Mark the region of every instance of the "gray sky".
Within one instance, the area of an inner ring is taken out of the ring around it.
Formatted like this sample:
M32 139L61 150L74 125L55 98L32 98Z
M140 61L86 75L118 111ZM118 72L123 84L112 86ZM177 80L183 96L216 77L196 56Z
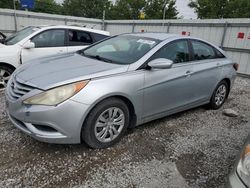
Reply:
M196 14L194 13L193 9L189 8L188 5L189 0L177 0L176 3L177 1L176 5L177 3L177 8L180 14L179 15L179 16L183 16L186 20L187 19L193 18L193 19L197 18ZM60 3L64 1L62 0L55 0ZM114 1L116 0L111 0Z
M191 18L196 19L197 17L197 16L194 11L194 10L189 7L188 6L189 0L177 0L176 2L177 8L180 13L180 15L182 15L185 19L189 19Z

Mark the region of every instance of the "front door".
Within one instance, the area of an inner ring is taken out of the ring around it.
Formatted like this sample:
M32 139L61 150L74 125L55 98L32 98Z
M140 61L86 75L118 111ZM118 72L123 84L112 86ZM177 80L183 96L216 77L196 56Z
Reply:
M158 69L145 70L144 100L144 108L143 112L144 120L151 119L156 116L157 117L179 108L193 102L194 100L192 89L191 76L192 69L192 65L189 65L190 56L188 43L187 40L177 40L168 44L162 48L155 54L150 59L162 58L171 59L174 63L171 69Z
M66 54L68 50L66 45L65 42L65 30L63 29L53 29L45 31L44 31L31 38L31 42L34 42L35 46L35 48L27 49L22 49L22 62L24 63L28 61L33 60L40 58L46 57L63 54Z

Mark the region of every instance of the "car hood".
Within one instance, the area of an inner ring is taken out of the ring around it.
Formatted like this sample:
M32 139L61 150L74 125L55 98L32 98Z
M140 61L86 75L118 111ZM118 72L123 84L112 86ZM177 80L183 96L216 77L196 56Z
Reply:
M19 52L21 51L21 47L18 45L5 45L1 43L0 44L0 57L13 56L13 53Z
M58 86L82 80L91 79L99 77L108 76L113 74L117 74L128 71L128 65L120 65L108 63L101 61L85 57L75 53L68 55L56 56L48 58L41 59L36 62L31 62L27 63L16 70L14 74L16 77L24 83L44 90L52 88Z

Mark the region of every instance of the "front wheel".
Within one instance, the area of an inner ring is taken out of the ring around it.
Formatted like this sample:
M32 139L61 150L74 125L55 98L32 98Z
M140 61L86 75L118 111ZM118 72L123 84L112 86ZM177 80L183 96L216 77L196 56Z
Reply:
M228 83L224 80L219 83L214 91L210 101L209 106L213 109L219 109L224 103L227 97L229 92L229 88Z
M7 84L7 83L9 80L11 75L14 71L10 68L9 67L0 65L0 91L4 90L6 88Z
M121 100L117 98L110 98L100 103L91 111L86 120L83 126L82 133L82 138L86 144L93 148L106 148L113 145L119 141L122 137L126 130L129 124L129 110L126 104Z

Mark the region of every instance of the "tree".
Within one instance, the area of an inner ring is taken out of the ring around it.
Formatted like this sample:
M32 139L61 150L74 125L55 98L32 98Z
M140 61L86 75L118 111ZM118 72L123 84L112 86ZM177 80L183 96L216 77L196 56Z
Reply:
M174 0L147 0L147 3L144 10L145 10L147 20L148 19L163 19L164 7L167 6L165 16L166 19L176 19L178 14L178 12L176 8L176 1Z
M0 0L0 8L4 8L13 9L13 0ZM16 1L15 3L16 5L17 10L19 7L19 2Z
M228 4L228 0L191 0L191 1L189 4L190 7L194 9L200 19L209 18L223 18L227 17L227 12L228 14L227 8Z
M93 18L102 18L103 14L103 10L107 10L110 8L111 4L112 3L108 0L68 0L64 0L63 5L63 13L67 15L84 17Z
M35 0L35 4L33 9L32 9L29 11L38 12L54 14L60 14L61 12L62 6L55 2L55 0ZM0 8L6 8L13 9L13 0L0 0ZM15 2L16 4L16 9L18 10L22 9L20 4L19 1L16 0Z
M189 4L190 7L194 9L200 19L210 19L229 18L237 18L250 17L250 1L248 0L191 0Z
M138 19L140 14L140 12L144 12L146 16L146 19L162 19L165 5L169 6L166 10L166 19L176 19L178 14L178 12L176 8L176 1L174 0L135 0L137 1L131 0L119 0L114 3L116 4L111 6L108 16L108 19Z
M112 5L108 14L107 13L107 18L110 19L138 19L139 17L140 11L142 11L145 6L146 2L145 0L119 0L117 1L116 1L115 5Z
M230 15L229 13L228 18L250 18L250 1L248 0L231 0L228 5L228 10L230 11Z
M61 14L62 10L62 6L59 4L54 1L56 0L35 0L35 5L34 9L33 9L30 11L38 12L54 14Z

